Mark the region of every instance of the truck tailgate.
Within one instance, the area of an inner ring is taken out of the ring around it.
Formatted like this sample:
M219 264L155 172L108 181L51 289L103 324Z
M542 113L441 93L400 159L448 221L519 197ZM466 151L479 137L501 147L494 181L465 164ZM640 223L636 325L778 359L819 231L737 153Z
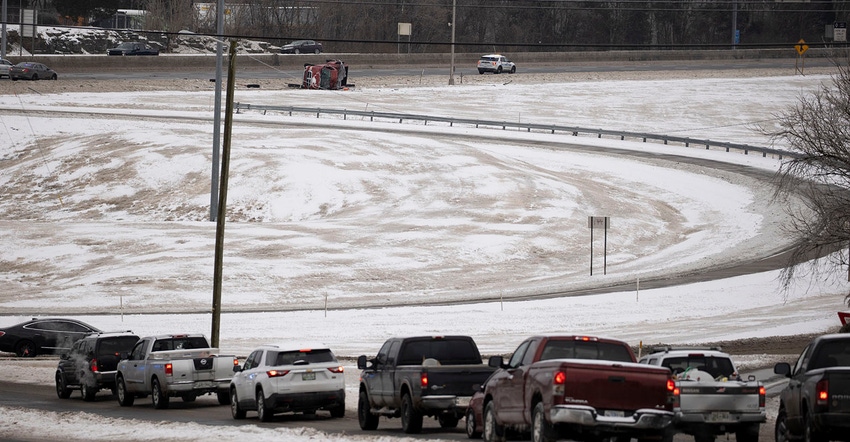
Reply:
M826 377L829 384L828 390L830 399L828 403L830 413L850 413L850 368L843 368L828 368Z
M621 410L627 412L643 408L648 408L671 411L673 405L669 403L667 384L670 374L668 368L648 366L643 364L596 361L568 360L571 362L562 362L561 369L566 372L565 395L565 403L581 403L602 410Z
M680 407L683 412L698 411L758 412L760 408L759 385L742 385L732 382L720 382L698 383L684 381L677 384L680 388Z
M471 397L480 387L493 372L494 368L484 365L447 365L442 366L423 367L422 372L427 374L428 388L422 390L422 396L431 395L442 395L465 396Z

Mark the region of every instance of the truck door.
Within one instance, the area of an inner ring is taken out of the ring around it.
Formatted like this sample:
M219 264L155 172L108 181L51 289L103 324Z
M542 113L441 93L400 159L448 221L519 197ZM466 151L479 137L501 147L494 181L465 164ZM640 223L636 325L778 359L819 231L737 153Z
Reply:
M524 407L524 391L525 375L529 366L524 364L525 356L532 341L529 340L522 343L515 351L508 363L507 373L496 381L497 385L496 390L498 397L493 397L497 404L499 418L502 423L524 423L523 413Z
M256 397L255 392L256 378L262 364L260 362L264 350L254 350L248 357L243 364L242 371L235 373L233 377L232 381L236 389L237 396L240 402L247 401L251 403L255 403ZM264 393L269 394L269 392Z
M399 349L401 345L401 340L393 340L383 347L379 353L379 360L383 360L383 363L378 374L379 378L380 392L380 404L387 406L396 406L395 391L395 370L398 360Z
M796 434L802 434L803 430L802 411L802 390L809 364L812 349L809 345L802 353L793 367L787 390L787 397L785 398L785 404L787 416L787 424L789 429Z
M130 354L123 371L125 383L128 391L138 392L145 391L145 367L146 363L145 359L146 351L146 347L150 344L150 340L142 340L137 342Z

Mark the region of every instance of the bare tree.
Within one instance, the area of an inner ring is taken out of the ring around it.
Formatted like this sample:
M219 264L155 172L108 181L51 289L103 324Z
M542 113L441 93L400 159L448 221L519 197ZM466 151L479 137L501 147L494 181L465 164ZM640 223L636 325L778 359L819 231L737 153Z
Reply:
M790 286L800 266L816 257L832 252L840 252L831 254L833 268L848 266L848 247L850 243L850 64L846 61L842 63L835 62L839 72L833 76L831 83L823 85L811 96L801 97L797 105L779 116L777 129L764 131L775 142L781 140L786 142L797 155L784 160L777 174L778 188L776 195L779 200L793 193L803 196L807 207L789 212L792 231L800 240L792 251L790 265L782 273L782 282L786 289ZM821 271L816 266L810 265L811 271L815 274ZM850 306L850 294L845 299Z

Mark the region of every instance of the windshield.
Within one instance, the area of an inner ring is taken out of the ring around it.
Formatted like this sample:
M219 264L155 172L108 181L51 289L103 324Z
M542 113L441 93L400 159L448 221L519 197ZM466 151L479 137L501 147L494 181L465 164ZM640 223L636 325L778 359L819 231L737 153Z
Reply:
M610 343L589 341L561 340L549 340L546 344L540 356L540 360L559 359L563 358L574 359L582 359L605 360L623 362L634 362L630 353L623 345Z

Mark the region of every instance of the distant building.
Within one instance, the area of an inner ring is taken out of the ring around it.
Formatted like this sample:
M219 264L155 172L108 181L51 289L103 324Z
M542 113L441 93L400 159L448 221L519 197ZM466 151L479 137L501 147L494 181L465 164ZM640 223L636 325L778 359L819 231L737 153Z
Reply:
M91 22L91 26L113 29L132 29L139 30L144 29L145 17L147 14L147 10L139 10L119 9L114 16Z

